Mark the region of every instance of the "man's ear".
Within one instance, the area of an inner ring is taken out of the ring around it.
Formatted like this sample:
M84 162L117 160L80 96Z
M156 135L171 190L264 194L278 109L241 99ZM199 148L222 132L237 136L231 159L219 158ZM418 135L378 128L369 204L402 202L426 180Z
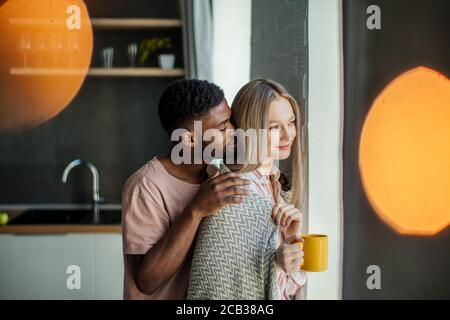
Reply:
M181 142L185 145L189 147L194 147L195 145L195 140L194 136L191 132L186 130L181 136Z

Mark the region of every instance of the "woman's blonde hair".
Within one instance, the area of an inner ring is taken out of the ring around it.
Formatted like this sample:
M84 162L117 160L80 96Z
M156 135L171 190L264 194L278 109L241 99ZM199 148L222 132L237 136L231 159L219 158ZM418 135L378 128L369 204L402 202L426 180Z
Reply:
M260 132L260 129L268 129L268 117L270 104L275 100L280 97L287 99L291 105L295 116L296 129L297 135L293 142L292 147L293 153L291 157L292 176L290 203L300 209L303 200L304 192L304 183L302 166L301 147L301 117L299 108L296 101L281 84L269 79L257 79L251 81L241 88L237 94L232 104L232 121L236 125L236 129L241 129L245 131L249 129L256 129L256 132ZM244 172L254 171L260 167L262 163L258 156L258 162L251 161L255 156L255 152L258 153L257 147L251 143L245 143L244 148L244 164L240 167L239 171Z

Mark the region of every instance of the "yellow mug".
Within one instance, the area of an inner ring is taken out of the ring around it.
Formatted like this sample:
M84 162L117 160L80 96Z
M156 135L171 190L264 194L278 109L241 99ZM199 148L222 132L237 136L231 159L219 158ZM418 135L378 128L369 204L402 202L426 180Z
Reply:
M305 234L300 236L305 240L302 242L293 242L300 245L304 253L304 261L300 268L305 271L314 272L319 272L327 270L328 266L328 238L326 235L316 234Z

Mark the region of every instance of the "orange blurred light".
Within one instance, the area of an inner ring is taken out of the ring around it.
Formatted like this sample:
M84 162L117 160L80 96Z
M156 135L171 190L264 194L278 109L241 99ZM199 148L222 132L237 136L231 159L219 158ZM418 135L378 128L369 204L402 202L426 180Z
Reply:
M399 76L390 83L375 100L366 118L360 139L359 164L363 186L368 198L376 213L389 225L399 233L415 235L433 235L450 225L450 82L445 76L433 70L423 67L417 67Z
M60 113L70 102L78 92L84 80L89 68L93 45L92 29L87 9L82 0L34 0L30 1L16 0L9 0L0 5L0 50L1 54L0 65L0 130L12 130L28 128L38 125Z

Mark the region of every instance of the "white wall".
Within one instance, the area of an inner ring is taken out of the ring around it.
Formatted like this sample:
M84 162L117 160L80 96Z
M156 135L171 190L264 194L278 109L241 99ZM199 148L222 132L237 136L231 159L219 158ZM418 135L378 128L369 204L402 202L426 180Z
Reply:
M212 0L213 10L213 82L220 86L225 91L225 95L230 105L236 94L241 87L250 80L251 11L251 0Z
M341 198L342 191L341 180L341 149L343 112L342 93L343 81L342 83L340 25L341 8L339 0L309 0L309 7L309 103L308 108L309 116L309 233L323 233L329 235L329 269L322 273L308 273L308 299L341 299L341 278L342 258L341 241L343 236L341 228L342 213Z

